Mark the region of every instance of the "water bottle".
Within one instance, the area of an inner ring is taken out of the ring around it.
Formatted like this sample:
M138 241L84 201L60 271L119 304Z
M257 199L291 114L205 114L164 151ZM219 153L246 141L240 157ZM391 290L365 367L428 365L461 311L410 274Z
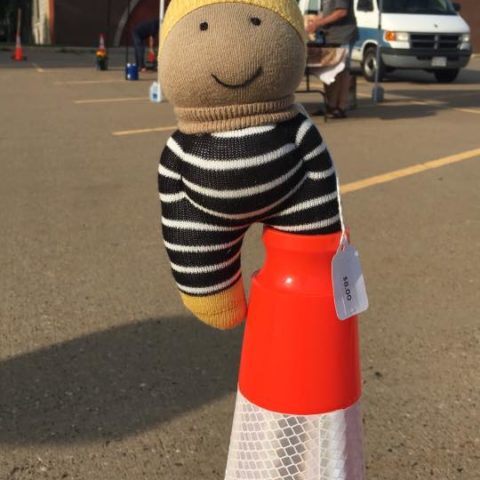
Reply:
M151 102L155 103L159 103L163 101L161 89L159 82L153 82L150 87L149 97Z

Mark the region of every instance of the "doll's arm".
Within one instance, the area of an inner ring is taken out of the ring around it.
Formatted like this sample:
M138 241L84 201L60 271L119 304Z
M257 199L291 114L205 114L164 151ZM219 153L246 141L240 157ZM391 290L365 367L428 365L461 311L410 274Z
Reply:
M220 219L215 219L199 209L190 201L184 192L181 171L182 161L167 145L161 157L159 169L159 188L162 207L162 229L164 242L170 261L171 269L184 304L195 316L207 324L220 329L233 328L242 322L246 314L246 302L241 274L240 255L243 238L247 228L222 225Z

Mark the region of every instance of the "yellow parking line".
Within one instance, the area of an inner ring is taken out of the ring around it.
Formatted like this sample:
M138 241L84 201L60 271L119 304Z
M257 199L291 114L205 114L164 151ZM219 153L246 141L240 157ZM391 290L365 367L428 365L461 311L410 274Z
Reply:
M111 133L115 136L124 136L142 134L147 133L158 132L169 131L173 131L177 129L177 126L165 126L167 127L162 127L143 129L120 131L113 132Z
M406 95L397 94L393 93L391 94L387 91L384 93L395 100L405 101L412 104L417 105L423 105L434 106L443 105L443 102L433 99L432 100L428 99L419 98Z
M480 114L480 109L471 109L461 108L457 108L454 110L467 113Z
M414 105L419 105L426 106L424 105L431 106L437 106L441 104L442 103L428 100L406 100L410 103Z
M413 175L433 169L471 159L476 157L480 157L480 148L458 154L427 162L415 165L380 175L343 185L340 190L344 194L360 190L373 186L386 183L405 177Z
M145 96L141 96L143 97L129 97L117 98L101 99L79 100L75 100L74 103L77 104L87 104L108 103L124 102L133 101L142 101L142 100L146 101L149 99Z
M73 85L92 84L101 84L118 83L122 83L126 81L124 80L78 80L76 81L58 81L53 83L56 85Z

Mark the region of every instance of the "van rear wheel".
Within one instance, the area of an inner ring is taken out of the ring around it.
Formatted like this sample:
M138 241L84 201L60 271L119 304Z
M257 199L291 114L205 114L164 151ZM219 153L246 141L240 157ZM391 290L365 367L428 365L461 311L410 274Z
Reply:
M385 75L386 71L385 65L381 59L378 66L377 65L377 47L371 46L365 50L361 66L363 75L368 82L374 82L376 76L377 68L379 69L379 81L382 81Z
M446 69L444 70L437 70L433 72L435 76L437 81L440 83L450 83L454 81L457 77L459 73L460 69Z

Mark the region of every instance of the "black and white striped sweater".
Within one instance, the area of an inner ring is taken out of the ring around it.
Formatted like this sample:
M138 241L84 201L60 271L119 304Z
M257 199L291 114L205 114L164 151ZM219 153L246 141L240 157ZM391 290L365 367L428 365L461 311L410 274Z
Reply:
M162 155L159 170L159 188L162 207L162 225L164 238L174 274L180 290L193 295L212 294L227 288L239 277L241 243L248 227L257 220L283 231L307 235L332 233L341 229L336 174L328 150L317 129L308 117L300 113L291 120L277 124L212 134L189 135L176 131L169 140Z
M168 141L162 156L160 171L160 189L162 202L178 198L187 198L201 210L228 219L258 220L281 208L285 201L297 192L308 178L323 181L317 184L319 196L336 192L335 170L325 145L312 121L301 113L294 118L283 123L220 133L197 135L187 135L177 131Z

